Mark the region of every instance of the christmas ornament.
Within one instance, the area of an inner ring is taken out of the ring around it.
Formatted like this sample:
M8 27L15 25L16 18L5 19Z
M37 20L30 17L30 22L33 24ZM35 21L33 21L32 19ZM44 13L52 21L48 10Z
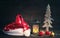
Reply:
M48 4L45 16L44 21L45 19L44 23L45 24L41 27L46 28L46 31L49 31L49 27L52 28L52 24L51 26L52 22L53 21L50 21L54 19L52 18L51 17L50 5Z
M54 37L55 33L52 31L51 33L51 37Z
M44 36L45 34L45 32L44 31L40 31L39 34L40 36Z
M45 35L49 35L48 36L52 33L50 31L46 31L45 34Z

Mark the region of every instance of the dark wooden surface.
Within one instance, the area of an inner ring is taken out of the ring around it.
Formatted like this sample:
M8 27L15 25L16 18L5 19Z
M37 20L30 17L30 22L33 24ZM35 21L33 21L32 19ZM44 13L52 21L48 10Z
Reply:
M31 36L30 37L20 36L13 36L7 35L3 33L0 33L0 38L60 38L60 31L56 31L58 32L54 31L55 33L55 36L53 37L46 36L42 37L37 35L37 36L31 34Z
M53 37L45 36L43 37L39 36L35 36L31 35L30 37L20 36L15 36L5 35L1 35L0 38L60 38L58 37L60 36L56 37L57 36Z

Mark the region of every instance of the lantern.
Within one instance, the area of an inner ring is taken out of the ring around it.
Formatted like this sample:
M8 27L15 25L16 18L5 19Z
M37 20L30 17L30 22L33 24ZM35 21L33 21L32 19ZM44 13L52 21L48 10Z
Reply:
M39 31L39 26L37 25L33 25L33 30L32 30L34 34L38 33Z

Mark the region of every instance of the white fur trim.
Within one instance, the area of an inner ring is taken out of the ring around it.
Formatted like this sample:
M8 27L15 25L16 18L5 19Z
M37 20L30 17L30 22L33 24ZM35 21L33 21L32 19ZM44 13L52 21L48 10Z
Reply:
M31 29L27 29L29 30L24 31L24 35L27 37L31 36L30 35Z
M6 31L3 32L7 34L10 35L19 36L23 36L23 29L21 28L18 29Z

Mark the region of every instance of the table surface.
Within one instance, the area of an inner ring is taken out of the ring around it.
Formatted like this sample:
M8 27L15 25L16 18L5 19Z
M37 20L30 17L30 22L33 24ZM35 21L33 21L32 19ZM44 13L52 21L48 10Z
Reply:
M1 38L60 38L60 35L55 35L55 37L43 36L45 37L37 36L31 35L30 37L20 36L13 36L7 35L3 35L1 36L0 37Z
M13 36L7 35L3 33L1 33L0 36L0 38L53 38L53 37L46 36L42 37L37 35L38 36L36 36L32 34L31 35L30 37L20 36ZM55 31L54 30L55 34L54 38L59 38L60 38L60 31Z

